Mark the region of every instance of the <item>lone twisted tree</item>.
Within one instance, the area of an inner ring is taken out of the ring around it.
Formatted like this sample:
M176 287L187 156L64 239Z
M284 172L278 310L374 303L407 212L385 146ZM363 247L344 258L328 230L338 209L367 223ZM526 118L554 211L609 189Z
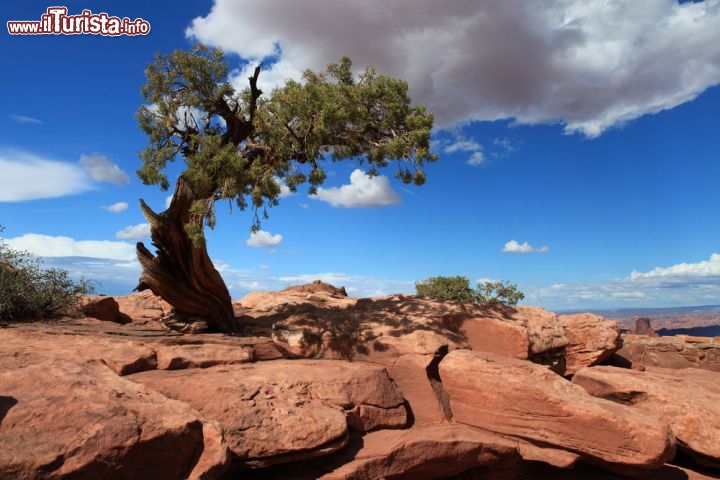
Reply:
M323 160L357 159L367 162L371 176L392 162L397 164L396 176L406 183L423 184L426 177L421 169L425 162L436 160L429 147L433 117L421 106L411 106L406 82L379 74L369 66L357 77L352 72L350 59L345 58L321 72L305 71L302 82L290 81L265 97L256 84L262 68L256 67L246 89L237 92L227 80L228 67L221 50L197 46L190 51L177 51L165 56L159 55L148 67L142 93L147 103L138 109L137 120L150 139L147 148L140 154L143 164L137 173L145 184L157 184L166 191L170 185L166 169L169 162L182 158L186 166L177 181L170 206L164 213L154 213L142 199L141 208L151 227L151 237L157 253L151 253L141 242L137 244L137 254L143 269L136 291L148 288L174 306L178 317L203 318L213 329L228 333L237 332L240 326L235 321L228 289L208 256L203 232L205 226L212 228L216 223L215 204L225 198L241 210L251 208L254 212L253 230L259 229L260 217L267 217L266 208L277 204L282 181L293 191L306 181L312 194L325 179Z

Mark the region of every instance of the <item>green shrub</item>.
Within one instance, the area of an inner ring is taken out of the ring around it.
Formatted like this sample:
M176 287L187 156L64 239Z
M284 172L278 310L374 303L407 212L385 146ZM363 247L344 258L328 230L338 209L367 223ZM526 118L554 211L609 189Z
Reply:
M501 305L513 306L524 299L524 294L518 290L516 284L500 281L479 283L476 289L472 289L468 278L463 276L455 276L449 277L439 276L426 279L415 284L417 295L440 300L471 302L492 306Z
M477 285L476 294L478 298L478 303L490 305L505 305L514 306L525 297L523 293L517 289L516 285L508 282L498 281L493 282L485 282Z
M449 277L439 276L437 277L431 277L420 282L416 282L415 286L417 295L441 300L472 302L475 301L475 293L469 285L469 278L462 276L455 276Z
M40 260L34 257L30 253L13 249L0 239L0 320L10 321L54 318L70 314L77 308L82 296L93 292L94 288L90 281L84 279L73 281L66 270L54 268L42 269ZM4 228L0 227L0 233Z

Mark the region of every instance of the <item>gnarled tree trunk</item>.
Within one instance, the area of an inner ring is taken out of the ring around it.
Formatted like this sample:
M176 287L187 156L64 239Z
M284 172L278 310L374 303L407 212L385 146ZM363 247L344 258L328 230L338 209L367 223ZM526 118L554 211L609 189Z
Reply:
M204 242L197 247L193 242L184 228L190 217L190 208L196 196L189 185L182 176L178 180L170 207L164 212L158 214L151 210L144 201L140 199L142 212L150 224L152 242L157 250L154 256L141 242L137 242L137 254L143 270L136 290L150 289L154 294L161 297L175 308L175 314L181 319L200 319L206 321L211 329L227 333L239 332L239 326L235 320L232 307L231 298L225 283L209 258Z

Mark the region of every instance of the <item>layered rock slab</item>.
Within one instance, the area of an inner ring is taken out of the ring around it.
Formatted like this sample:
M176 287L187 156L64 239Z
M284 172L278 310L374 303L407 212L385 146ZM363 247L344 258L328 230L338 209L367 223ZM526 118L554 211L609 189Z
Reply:
M581 368L598 364L606 360L622 346L622 341L620 329L616 322L608 320L598 315L586 313L567 315L559 315L558 318L564 329L568 342L565 355L566 362L564 375L571 376Z
M386 430L370 433L363 438L363 447L355 454L354 459L334 471L319 477L322 480L371 480L385 478L411 478L415 480L430 480L449 477L479 467L489 468L504 463L518 463L524 460L520 448L532 449L530 445L520 446L518 441L492 434L465 426L427 426L398 431ZM528 455L539 458L544 456L538 452L528 452ZM568 453L567 466L572 464L575 457Z
M720 468L720 373L696 369L673 370L656 368L649 368L645 371L639 371L608 367L593 367L579 370L573 379L573 383L583 388L593 396L610 400L653 415L668 423L676 436L678 448L688 453L699 463L716 468Z
M203 479L219 478L229 465L229 452L219 425L205 420L187 404L169 399L147 388L119 377L102 362L76 359L51 350L34 353L27 351L9 351L2 344L0 358L3 368L0 372L0 478L95 478L118 479L134 478Z
M667 424L644 412L635 412L612 402L591 397L583 390L541 366L484 352L456 350L448 354L440 363L439 372L452 407L453 417L456 422L528 441L536 445L565 450L578 454L583 461L614 471L635 474L659 468L675 454L675 438Z
M656 337L651 337L629 334L625 334L623 338L623 347L617 352L618 356L635 366L642 367L657 367L675 369L697 368L716 372L720 372L720 338L704 337L694 337L683 335Z
M354 435L347 449L324 458L244 472L248 478L261 480L373 479L424 479L455 478L502 480L535 478L523 475L528 470L526 466L551 465L556 469L572 468L578 457L569 452L537 447L527 442L502 436L463 425L447 424L416 426L402 430L379 430L360 437ZM471 472L472 476L461 476Z
M24 325L20 328L10 328L0 330L0 346L4 352L12 352L17 354L28 355L45 352L55 357L88 361L95 360L103 362L117 374L122 375L157 368L157 359L155 350L142 341L116 336L107 336L83 334L74 334L72 330L64 331L63 324L34 325Z
M160 392L167 397L186 402L207 417L218 421L225 428L226 438L237 462L253 468L325 455L344 447L348 438L348 425L363 433L377 428L398 428L406 425L407 417L403 398L383 368L339 361L278 360L246 365L218 366L200 370L150 371L132 375L127 378Z

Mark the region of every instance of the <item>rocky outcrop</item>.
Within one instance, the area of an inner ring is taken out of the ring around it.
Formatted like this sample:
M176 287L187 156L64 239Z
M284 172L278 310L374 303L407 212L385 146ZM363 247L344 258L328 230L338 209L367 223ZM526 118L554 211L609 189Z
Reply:
M675 452L675 438L666 424L649 415L634 412L610 402L593 399L584 391L541 366L484 352L454 351L447 355L440 364L440 375L450 400L454 421L511 437L524 439L535 444L575 453L588 463L604 465L609 470L634 473L656 469L672 458Z
M101 361L80 360L64 351L24 349L10 350L5 342L0 342L0 392L0 478L100 478L115 479L138 478L219 478L229 465L229 454L220 425L207 420L185 403L172 400L149 389L120 377Z
M651 478L677 478L685 473L661 464L671 456L676 434L659 416L592 396L561 376L601 367L581 368L602 361L617 345L616 329L600 317L578 315L564 318L534 307L490 308L469 304L440 302L404 295L359 300L330 285L318 282L277 292L255 293L235 304L236 313L245 326L244 335L182 334L167 328L169 312L154 296L144 293L117 299L120 311L138 315L122 325L90 317L12 325L0 331L0 443L10 445L0 455L0 478L185 478L312 479L443 478L467 479L616 478L614 473L649 474ZM683 378L714 392L713 378L683 373ZM712 451L696 457L712 465ZM142 472L136 466L142 462L154 464Z
M235 304L236 313L243 318L248 333L269 333L278 347L288 356L302 358L352 359L386 367L410 404L415 421L419 424L432 424L450 420L449 410L437 387L437 363L442 355L456 349L483 350L514 358L525 359L551 366L557 373L565 373L568 339L565 328L556 315L536 307L491 307L469 303L444 302L402 294L369 299L350 298L336 288L319 282L307 285L289 288L279 292L253 292ZM578 355L573 357L577 368L602 359L617 347L609 342L607 353L596 340L594 345L587 347L587 363ZM598 321L584 326L587 331L608 329ZM582 350L584 338L576 338L575 349ZM604 338L602 334L585 333L589 339Z
M291 288L278 292L253 292L236 304L236 310L246 321L249 331L271 331L276 343L286 349L289 354L302 358L316 357L369 360L391 367L388 358L396 359L405 354L433 355L442 347L450 350L461 348L486 351L513 358L526 359L549 366L558 373L570 375L579 368L600 363L608 359L621 345L619 329L615 323L593 314L584 314L557 316L538 307L491 307L469 303L443 302L406 295L397 295L368 299L349 298L327 284L315 283L299 288Z
M619 328L616 322L607 320L600 316L589 313L562 315L558 317L564 329L568 342L565 352L566 363L564 375L571 376L581 368L598 364L605 361L622 346L622 341Z
M150 322L154 322L167 317L172 313L173 309L167 302L156 296L150 290L144 290L130 295L113 297L118 304L120 312L139 324L144 324Z
M579 370L573 378L573 383L580 386L593 396L610 400L640 411L649 413L670 425L677 439L678 448L687 452L699 463L719 468L720 464L720 412L720 374L696 369L682 370L673 370L653 368L642 372L611 367L598 367Z
M304 305L310 305L315 307L338 308L346 308L354 306L358 299L349 297L344 288L338 288L320 281L316 281L308 284L293 286L277 292L252 292L235 303L236 314L249 310L260 313L267 314L277 313L293 307Z
M202 370L193 369L178 371L148 371L126 377L160 392L168 397L186 402L205 416L221 422L226 432L226 437L236 460L247 466L258 467L324 455L344 447L348 439L348 425L361 433L380 428L398 428L406 426L407 418L403 397L392 382L384 369L361 364L334 361L278 360L247 365L215 367Z
M619 364L625 363L639 367L658 367L675 369L696 368L720 372L720 337L698 337L685 335L653 337L625 334L623 338L623 347L617 351Z
M428 426L402 430L383 430L366 435L363 439L363 446L354 456L353 460L330 472L319 477L322 480L344 480L348 479L367 480L386 478L411 478L415 480L431 480L450 477L472 469L479 474L482 469L487 473L508 465L516 466L526 460L556 460L552 456L526 442L519 441L462 425L451 428L440 426ZM577 457L571 454L567 454L568 463L563 462L562 467L571 466Z
M117 302L113 297L103 296L85 296L81 301L80 311L83 315L101 320L119 323L123 324L131 322L131 317L120 312L119 306Z

